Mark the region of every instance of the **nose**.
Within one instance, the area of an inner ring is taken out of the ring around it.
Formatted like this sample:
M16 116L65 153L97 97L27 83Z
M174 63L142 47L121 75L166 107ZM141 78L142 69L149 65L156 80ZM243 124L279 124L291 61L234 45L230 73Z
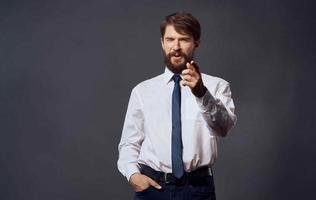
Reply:
M178 40L175 40L174 42L173 49L174 51L178 51L182 48L180 48L180 44Z

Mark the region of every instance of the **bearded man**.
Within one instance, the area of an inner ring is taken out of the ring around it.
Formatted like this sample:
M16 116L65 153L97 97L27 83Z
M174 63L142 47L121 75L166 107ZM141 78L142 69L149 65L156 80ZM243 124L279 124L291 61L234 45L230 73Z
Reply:
M212 168L217 156L217 138L226 136L228 132L236 123L235 107L231 95L229 83L223 79L201 73L197 64L194 60L194 53L200 44L201 27L197 19L188 12L177 12L166 17L160 24L161 36L161 44L164 54L165 68L164 73L148 80L142 82L132 89L119 146L118 170L124 175L135 190L135 199L160 200L169 200L174 199L185 200L206 199L215 200L215 191Z

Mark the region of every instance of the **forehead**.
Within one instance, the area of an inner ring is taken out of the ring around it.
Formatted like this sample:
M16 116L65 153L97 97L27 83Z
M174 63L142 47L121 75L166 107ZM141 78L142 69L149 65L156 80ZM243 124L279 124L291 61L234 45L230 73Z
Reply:
M189 37L191 38L192 36L183 32L181 33L177 32L174 27L173 25L167 25L165 29L165 31L164 38L169 37Z

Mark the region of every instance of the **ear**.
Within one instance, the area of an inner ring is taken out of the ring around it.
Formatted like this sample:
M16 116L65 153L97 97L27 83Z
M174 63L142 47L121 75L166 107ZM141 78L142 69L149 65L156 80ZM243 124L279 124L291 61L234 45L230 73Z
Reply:
M162 49L164 46L164 42L162 37L160 38Z

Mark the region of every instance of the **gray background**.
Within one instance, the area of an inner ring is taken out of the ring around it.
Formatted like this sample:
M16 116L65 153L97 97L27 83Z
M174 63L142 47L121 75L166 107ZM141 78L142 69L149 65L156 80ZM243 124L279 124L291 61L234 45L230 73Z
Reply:
M217 196L219 200L242 199L256 200L265 199L314 199L316 186L315 87L315 9L313 1L279 1L275 0L255 1L219 1L107 1L103 0L83 1L68 0L44 1L8 1L2 0L0 4L0 193L0 200L41 200L128 199L132 198L132 189L117 170L116 163L118 154L117 149L127 105L131 89L139 82L163 72L162 54L160 46L159 23L164 16L178 10L185 10L193 13L200 21L203 27L202 44L196 55L196 60L203 72L224 78L231 83L239 123L227 138L221 139L219 143L219 157L215 166L215 177Z

